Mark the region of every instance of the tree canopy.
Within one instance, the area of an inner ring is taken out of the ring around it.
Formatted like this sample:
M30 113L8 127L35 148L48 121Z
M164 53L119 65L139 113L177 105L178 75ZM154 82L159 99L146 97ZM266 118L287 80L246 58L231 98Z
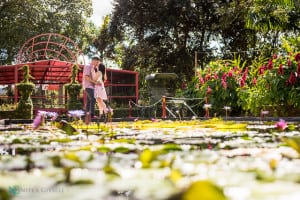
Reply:
M83 50L88 50L89 45L96 36L96 29L94 24L88 22L87 18L91 16L92 12L92 0L62 0L64 1L56 0L2 0L0 3L0 64L9 64L14 60L21 45L28 39L38 34L52 32L62 34L76 41Z
M138 69L147 72L174 72L187 77L191 77L194 73L194 53L198 52L199 63L202 67L211 60L217 58L226 59L233 58L235 54L240 54L242 60L249 62L261 54L261 52L265 52L269 55L274 52L279 45L280 41L280 36L287 35L296 35L299 31L299 18L300 12L299 5L299 1L293 0L276 1L270 0L165 0L150 0L146 1L138 0L114 0L114 12L108 17L101 30L101 34L95 44L100 51L107 57L114 59L125 69Z

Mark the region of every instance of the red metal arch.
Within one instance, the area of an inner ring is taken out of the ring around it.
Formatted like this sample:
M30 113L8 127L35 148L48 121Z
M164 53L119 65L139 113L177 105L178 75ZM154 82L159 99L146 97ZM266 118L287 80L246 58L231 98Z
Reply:
M61 54L57 51L50 49L48 49L45 53L43 49L38 49L40 50L35 50L31 52L28 56L29 57L32 59L36 59L38 58L34 57L34 54L40 52L44 52L44 54L39 55L39 57L45 59L43 60L47 59L46 56L47 56L47 52L52 52L58 55L58 56L51 55L48 57L57 58L55 59L60 60L59 57L63 57L64 59L64 61L69 59L68 58L68 57L63 54Z
M65 59L64 61L68 60L66 56L68 56L61 53L63 52L61 51L65 50L71 56L73 60L76 60L76 58L71 50L70 50L61 44L58 44L54 42L42 41L44 42L38 42L35 44L36 46L41 44L44 45L44 44L48 46L50 44L56 45L60 46L60 50L58 51L57 51L50 49L38 49L30 52L27 56L28 57L32 56L34 59L34 53L39 52L44 52L44 54L41 54L42 57L46 58L47 54L47 51L49 51L57 53L59 57L60 56L64 57ZM28 52L31 47L30 46L26 48L25 49L23 52Z
M64 61L78 64L78 58L81 57L83 62L82 64L85 64L85 61L83 53L75 42L69 38L63 35L55 33L44 33L31 38L25 42L19 51L17 58L17 63L19 64L28 62L32 62L38 60L45 60L47 55L49 54L49 58L60 58L60 60ZM35 55L36 52L44 52L41 54ZM53 50L53 44L56 47ZM55 53L55 55L52 54ZM51 47L52 44L52 49Z

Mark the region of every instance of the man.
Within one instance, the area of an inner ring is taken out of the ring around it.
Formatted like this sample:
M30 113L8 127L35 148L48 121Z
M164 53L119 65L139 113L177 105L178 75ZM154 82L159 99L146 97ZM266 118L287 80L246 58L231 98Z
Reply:
M94 118L95 114L95 105L96 101L94 97L94 93L95 81L93 81L92 77L91 70L96 67L100 64L100 57L96 55L92 57L92 60L90 65L86 65L84 68L83 75L83 88L85 89L87 98L85 111L86 109L86 114L91 116L91 118Z

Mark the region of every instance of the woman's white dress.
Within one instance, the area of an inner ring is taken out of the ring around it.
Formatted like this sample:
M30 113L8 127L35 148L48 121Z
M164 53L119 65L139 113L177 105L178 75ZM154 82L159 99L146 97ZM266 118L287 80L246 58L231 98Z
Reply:
M107 100L107 96L102 77L102 72L100 71L95 72L94 68L93 70L92 68L92 76L93 80L99 83L100 84L95 84L94 95L95 98L100 98L104 100Z

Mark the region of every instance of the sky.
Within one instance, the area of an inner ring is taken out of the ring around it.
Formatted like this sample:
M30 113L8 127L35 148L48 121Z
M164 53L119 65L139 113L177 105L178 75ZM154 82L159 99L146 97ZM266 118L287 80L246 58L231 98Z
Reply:
M92 0L93 4L93 14L91 18L90 18L92 22L94 22L97 26L101 26L102 25L104 16L111 13L113 8L112 2L114 1L112 0Z

